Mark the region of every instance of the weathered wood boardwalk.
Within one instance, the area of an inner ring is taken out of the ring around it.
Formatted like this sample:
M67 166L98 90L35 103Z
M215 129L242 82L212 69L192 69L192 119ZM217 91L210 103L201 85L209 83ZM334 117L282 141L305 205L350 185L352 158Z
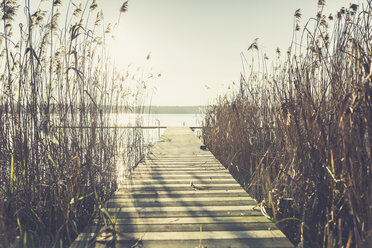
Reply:
M201 143L190 129L184 127L168 128L147 157L135 170L127 185L121 186L107 206L108 210L113 217L117 212L116 233L110 228L102 228L103 221L97 220L83 233L76 240L71 247L86 247L87 241L91 241L89 247L185 247L189 248L204 247L294 247L275 225L261 214L259 206L241 187L211 153L200 149ZM139 240L129 240L134 237Z

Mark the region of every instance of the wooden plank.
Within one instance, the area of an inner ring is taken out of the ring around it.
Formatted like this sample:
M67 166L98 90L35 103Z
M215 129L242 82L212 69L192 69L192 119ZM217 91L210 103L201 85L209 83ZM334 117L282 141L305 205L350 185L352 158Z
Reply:
M121 211L126 212L157 212L161 211L166 212L177 212L198 211L224 211L245 210L252 210L256 207L252 205L243 205L241 206L190 206L168 207L138 207L134 206L117 208L107 208L108 211L113 213Z
M178 165L187 165L202 164L211 165L209 164L215 165L222 166L219 162L218 160L208 160L197 158L199 159L190 160L192 159L178 159L180 160L172 159L159 159L143 160L145 161L140 164L147 165L152 165L150 164L157 165L171 165L169 166Z
M174 218L176 217L168 218L124 218L118 219L117 224L129 224L133 225L142 224L182 224L198 224L205 223L203 224L214 223L254 223L258 222L263 223L273 223L263 216L220 216L206 217L182 217ZM96 218L95 223L100 222Z
M131 248L136 247L165 248L166 247L175 248L173 247L182 248L195 248L199 247L218 248L226 248L230 247L235 248L263 248L261 247L270 248L289 248L294 246L288 244L288 240L283 238L274 240L269 238L261 238L257 239L236 239L214 240L188 240L184 241L180 240L174 241L167 240L145 241L141 240L139 241L135 241L123 240L112 242L109 247ZM95 243L94 246L89 247L103 248L107 248L107 245L102 243ZM77 246L72 246L73 248L82 247L75 245Z
M199 177L214 176L218 176L231 177L231 174L227 171L219 170L209 171L205 170L201 171L172 171L172 173L168 173L167 171L156 171L158 172L152 171L143 171L137 170L133 175L132 177L141 176L148 176L148 175L156 177L157 176L165 177L172 178L170 177L187 176L195 176Z
M140 193L142 192L137 192L136 194L132 193L122 193L114 195L111 199L111 200L132 199L136 199L139 201L143 199L151 199L151 198L160 200L166 198L175 198L190 197L194 197L196 201L200 198L217 197L223 198L226 197L243 197L246 195L243 193L202 193L196 194L192 192L190 192L182 194L157 194L157 192L146 192Z
M199 164L212 165L216 165L224 167L218 160L204 159L205 158L191 159L186 158L184 159L169 159L149 160L145 160L139 163L141 166L144 165L167 165L171 166L176 165L190 165Z
M198 163L199 164L184 165L186 164L170 165L165 165L147 164L142 166L141 169L163 169L167 170L174 169L203 169L207 168L216 169L226 170L226 168L219 165L212 164L208 164Z
M208 240L178 240L174 241L168 240L155 240L157 241L142 240L137 242L133 241L121 240L114 243L116 244L109 247L131 248L135 247L158 248L175 248L173 247L182 248L196 248L200 247L217 248L264 248L286 248L293 247L293 245L288 244L288 240L284 238L276 238L275 240L270 238L263 238L251 239L246 238L244 239L240 239ZM96 247L102 248L107 246L98 243Z
M150 202L148 203L155 202L164 203L177 201L182 202L213 202L222 201L226 202L237 201L250 201L254 202L254 206L256 202L250 197L248 196L245 196L241 197L210 197L206 198L184 197L171 198L171 197L164 198L152 197L148 197L144 199L132 198L121 198L110 200L109 199L108 203L144 203Z
M200 170L208 169L212 169L217 170L215 169L222 170L226 170L224 167L216 165L195 164L194 164L192 165L145 165L139 169L144 170L144 169L153 170L159 169L164 170L177 170L202 169Z
M182 184L189 183L191 181L196 184L197 183L201 183L203 184L208 183L213 181L213 183L220 184L235 182L236 181L232 178L218 178L218 179L210 177L206 177L208 178L201 179L197 178L191 179L178 178L174 179L168 179L160 178L156 179L148 178L144 179L138 178L132 178L131 182L132 184L151 183L162 183L160 184L169 183L184 183Z
M218 167L219 168L205 167L197 167L191 168L193 167L183 168L163 168L159 167L153 168L143 167L139 169L138 168L136 172L160 172L173 172L177 173L190 172L195 172L197 173L202 172L200 173L207 172L218 172L216 173L223 172L227 172L224 168Z
M166 224L133 224L129 222L125 223L120 221L120 223L116 224L116 227L119 232L131 233L138 232L142 233L147 232L191 232L200 231L201 226L203 232L212 231L236 231L259 230L278 230L274 223L270 222L250 222L240 223L234 222L218 223L213 221L210 223L192 223L180 224L176 223ZM93 231L103 225L103 223L97 223L97 225L92 225L89 231Z
M218 206L234 206L251 205L255 206L257 205L255 201L254 200L232 201L225 201L221 200L217 201L200 201L186 202L182 202L182 200L176 200L168 202L163 202L155 201L151 202L143 202L139 201L127 202L119 202L115 201L109 202L107 203L107 207L112 208L117 208L130 206L134 206L138 208L147 207L162 207L160 208L169 207L192 207L197 206L201 207Z
M164 188L164 183L158 182L158 184L145 183L141 184L131 184L127 185L128 187L133 188L140 188L150 186L153 188ZM171 183L165 183L165 186L166 184L167 188L176 187L184 187L192 189L191 188L190 183L181 184ZM209 187L220 187L221 185L221 184L211 183L206 183L202 184L199 184L195 186L202 188L201 189ZM231 187L235 187L239 188L241 186L235 183L224 183L226 184L222 184L222 187L227 188Z
M176 191L182 191L184 190L195 191L189 186L190 185L177 187L176 186L170 187L167 185L162 185L164 186L159 185L159 187L154 187L151 185L145 186L147 185L142 185L139 187L131 187L131 185L130 185L125 188L128 190L130 190L135 193L140 192L148 191L151 192L157 192L161 191L166 192L170 194ZM226 187L225 185L207 186L206 185L200 190L194 190L196 191L213 190L222 190L239 189L240 187L239 185L235 186Z
M140 212L142 211L134 212L125 212L121 211L116 213L118 218L137 218L141 217L146 218L153 217L157 217L161 218L166 217L195 217L212 216L216 217L223 216L262 216L262 214L258 207L251 210L221 210L215 211L208 209L204 208L204 210L188 210L185 207L184 211L178 211L166 212L162 211L146 212ZM120 209L113 208L117 211Z
M163 195L183 195L188 194L197 195L202 194L200 195L207 194L227 194L238 193L242 194L247 193L242 189L241 188L235 189L228 189L216 190L212 189L202 190L196 190L196 191L188 189L189 190L175 190L170 193L169 191L161 190L157 190L156 192L150 191L137 192L133 192L126 188L120 188L118 192L113 196L116 197L121 197L121 195L125 196L130 195L151 195L155 194L160 196Z
M165 176L170 179L175 178L212 178L216 179L221 178L226 178L230 179L232 178L230 174L226 173L220 174L222 173L207 173L199 174L195 173L179 174L171 173L173 174L155 173L145 173L141 174L139 173L135 173L128 178L129 180L133 180L139 178L147 178L158 179L165 178Z
M255 238L285 238L284 234L279 230L248 230L246 231L210 231L202 232L198 231L194 232L155 232L133 233L126 233L126 235L139 239L144 240L201 240L211 239L215 240L230 239ZM121 236L117 236L117 240L125 240L125 238ZM95 233L89 233L88 236L93 237Z
M210 165L208 164L223 166L217 159L213 159L197 158L193 159L187 158L171 159L166 158L162 159L146 159L140 162L140 164L145 165L153 164L158 165L182 165L205 164Z
M176 159L174 160L183 159L214 159L218 160L209 152L202 154L193 153L193 154L155 154L150 154L149 153L148 158L155 159Z

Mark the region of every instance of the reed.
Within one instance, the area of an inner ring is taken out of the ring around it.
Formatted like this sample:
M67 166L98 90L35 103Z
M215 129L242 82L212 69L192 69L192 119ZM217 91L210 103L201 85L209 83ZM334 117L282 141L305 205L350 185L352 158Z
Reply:
M141 94L136 92L128 92L127 82L132 75L119 73L112 65L105 46L106 36L110 35L109 25L104 24L102 12L98 11L96 0L91 0L76 5L71 1L67 1L67 12L64 18L60 13L61 0L46 1L42 6L49 6L32 13L29 0L22 5L26 21L18 25L13 20L20 6L16 0L2 0L1 5L2 29L0 35L0 67L3 73L0 79L0 247L67 247L101 206L96 202L105 202L117 188L117 176L120 147L126 145L131 148L127 155L133 157L132 163L138 162L139 154L143 154L143 143L137 141L142 139L141 133L123 133L115 129L102 129L98 126L111 126L119 106L130 106L126 96L130 94ZM59 129L58 126L91 126L92 128ZM124 4L119 13L127 12L127 3ZM122 141L130 136L134 140ZM120 164L126 166L122 160Z
M300 10L295 12L293 41L285 56L277 49L277 58L273 64L272 72L268 72L265 57L257 44L250 46L250 51L255 60L242 75L238 90L219 99L218 104L211 106L207 112L203 132L204 142L248 191L261 202L262 210L268 213L271 217L295 244L301 244L305 247L369 247L372 242L372 149L372 52L371 48L372 32L371 22L372 10L370 1L365 2L363 7L353 4L346 8L340 9L335 15L327 16L323 13L324 1L319 1L318 6L319 13L305 24L303 30L299 28L301 15ZM298 43L307 45L302 47Z

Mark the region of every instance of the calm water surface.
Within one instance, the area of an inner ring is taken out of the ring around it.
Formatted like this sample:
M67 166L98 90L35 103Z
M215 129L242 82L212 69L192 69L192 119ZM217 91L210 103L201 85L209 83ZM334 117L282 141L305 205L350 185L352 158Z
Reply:
M198 126L202 126L202 122L205 114L132 114L124 113L122 114L118 114L117 120L114 120L114 124L116 124L119 126L135 126L137 121L143 125L141 126ZM115 119L117 118L112 118Z
M204 114L140 114L124 113L119 114L113 114L111 117L112 122L111 124L115 126L153 126L151 127L164 126L168 127L171 126L181 126L198 127L202 126L202 123L204 118ZM153 145L163 133L165 129L163 128L155 128L153 129L142 129L144 139L143 140L146 145ZM130 133L131 129L125 130Z

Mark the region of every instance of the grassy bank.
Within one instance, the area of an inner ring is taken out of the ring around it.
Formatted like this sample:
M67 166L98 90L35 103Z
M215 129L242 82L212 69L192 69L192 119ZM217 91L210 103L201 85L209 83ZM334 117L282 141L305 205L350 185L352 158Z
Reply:
M112 67L105 46L106 36L110 35L110 25L104 24L103 15L97 9L96 1L87 1L77 6L70 1L65 1L67 11L64 17L59 11L62 1L56 0L39 3L46 8L32 10L38 3L27 1L20 7L18 1L4 0L1 4L1 33L0 68L4 73L0 78L0 247L65 247L74 239L95 212L100 211L101 205L117 187L117 169L119 154L119 147L129 147L124 151L127 160L138 161L142 146L141 133L136 130L132 134L96 127L107 126L112 123L117 106L126 106L130 104L125 96L134 93L126 90L125 83L129 75L122 75ZM13 21L17 12L23 12L25 21L20 24ZM58 126L91 126L92 128L59 129ZM120 10L122 14L128 9L125 3ZM103 111L100 106L111 106ZM129 137L125 141L120 134Z
M322 12L325 2L319 0L317 16L307 21L301 30L300 26L301 12L297 10L294 17L294 39L287 53L277 50L277 58L269 74L265 56L255 41L248 50L256 60L250 66L250 71L242 73L239 90L220 98L217 105L211 106L207 112L203 132L204 141L209 148L261 204L263 212L269 214L295 244L302 242L305 247L370 247L372 240L372 97L372 33L371 20L372 10L370 1L364 3L364 7L355 5L340 10L329 16ZM300 43L306 46L295 45Z

